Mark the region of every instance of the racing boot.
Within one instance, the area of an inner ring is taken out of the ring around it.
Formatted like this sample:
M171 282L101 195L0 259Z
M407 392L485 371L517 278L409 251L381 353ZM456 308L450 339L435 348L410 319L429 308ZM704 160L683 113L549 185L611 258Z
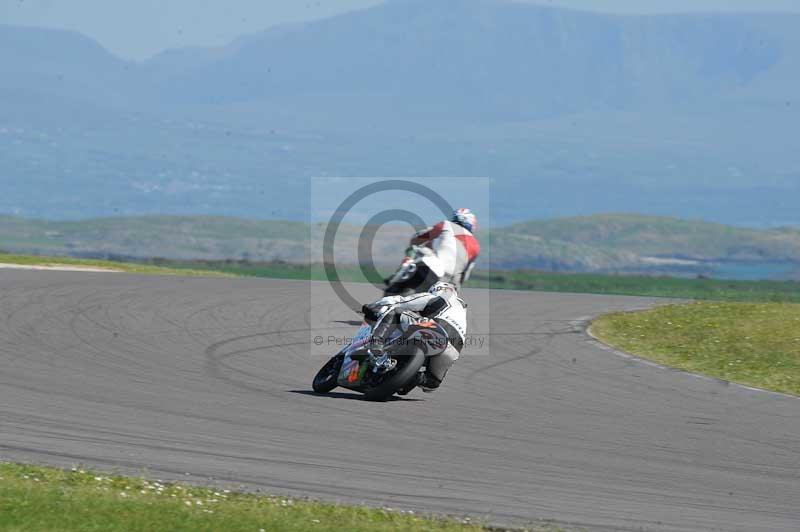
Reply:
M422 377L417 385L426 393L431 393L438 389L441 385L442 381L430 373L426 372L422 374L421 373Z
M425 374L422 372L418 372L416 377L409 382L405 387L397 391L397 394L403 396L407 395L409 393L423 382L425 378Z

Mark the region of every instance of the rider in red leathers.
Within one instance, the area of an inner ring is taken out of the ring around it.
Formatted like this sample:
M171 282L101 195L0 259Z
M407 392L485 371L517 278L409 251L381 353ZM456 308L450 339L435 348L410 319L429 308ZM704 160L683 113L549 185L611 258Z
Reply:
M414 260L416 268L414 274L407 279L389 285L386 290L386 295L402 294L409 291L424 292L440 280L454 284L458 290L468 278L480 251L480 245L473 233L477 228L477 218L469 209L461 208L454 212L451 220L445 220L414 235L410 242L411 246L417 246L421 252L416 259L407 258L406 261Z

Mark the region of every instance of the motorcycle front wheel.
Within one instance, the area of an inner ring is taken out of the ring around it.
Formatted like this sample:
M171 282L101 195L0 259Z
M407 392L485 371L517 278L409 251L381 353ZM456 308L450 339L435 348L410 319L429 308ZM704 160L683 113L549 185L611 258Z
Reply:
M337 379L343 360L343 355L339 354L330 359L317 373L313 380L312 385L314 392L322 394L330 392L338 386Z
M426 358L424 354L417 348L412 348L409 352L393 356L397 361L397 366L388 373L383 381L374 387L364 392L364 398L369 401L384 401L391 397L394 393L403 388L409 383L411 379L416 379L420 368L424 365Z

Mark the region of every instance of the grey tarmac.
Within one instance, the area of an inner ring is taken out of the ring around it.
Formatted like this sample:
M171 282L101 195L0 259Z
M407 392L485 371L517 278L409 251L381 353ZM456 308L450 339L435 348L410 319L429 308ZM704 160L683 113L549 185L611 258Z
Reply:
M436 394L413 393L406 399L371 404L345 389L321 397L310 393L311 378L325 359L309 354L313 336L353 334L357 318L332 296L321 305L328 320L327 331L309 330L309 283L300 281L144 276L102 273L0 270L0 455L1 459L66 466L79 463L95 468L238 487L265 492L478 518L503 525L550 519L588 530L663 531L800 531L800 400L674 371L601 349L584 331L587 317L611 311L652 306L665 300L627 297L500 291L487 295L466 289L474 335L489 339L490 355L470 356L469 347ZM364 302L378 297L374 286L349 286ZM478 330L490 315L490 330Z

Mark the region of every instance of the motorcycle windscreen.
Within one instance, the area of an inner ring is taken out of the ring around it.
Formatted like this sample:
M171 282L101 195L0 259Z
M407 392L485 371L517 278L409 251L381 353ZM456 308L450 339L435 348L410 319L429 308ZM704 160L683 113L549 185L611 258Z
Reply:
M351 341L345 350L345 355L351 354L365 347L371 338L372 330L371 326L364 322L361 327Z

